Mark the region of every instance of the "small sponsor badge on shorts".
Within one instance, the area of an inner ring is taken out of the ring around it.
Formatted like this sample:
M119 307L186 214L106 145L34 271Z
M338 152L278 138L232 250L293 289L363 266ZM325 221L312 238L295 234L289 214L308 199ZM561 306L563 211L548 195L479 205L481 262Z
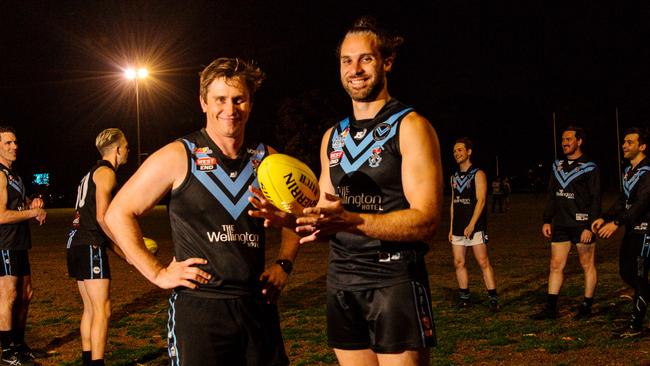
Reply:
M94 267L93 268L93 273L95 274L99 274L101 272L100 267L96 266Z
M576 221L588 221L589 215L586 213L576 213Z

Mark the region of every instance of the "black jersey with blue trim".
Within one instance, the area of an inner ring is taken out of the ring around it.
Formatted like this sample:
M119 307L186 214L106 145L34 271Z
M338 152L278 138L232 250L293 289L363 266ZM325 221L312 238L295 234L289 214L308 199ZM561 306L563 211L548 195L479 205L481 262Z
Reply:
M105 246L110 240L98 223L96 217L96 185L93 179L94 172L101 167L107 167L114 171L113 166L107 160L99 160L81 180L78 189L74 215L71 229L68 236L67 247L87 245Z
M246 211L252 207L247 199L252 195L248 189L249 185L259 187L256 175L256 167L269 152L264 144L244 144L235 160L227 158L207 134L207 130L203 129L180 139L186 151L188 162L188 172L182 184L171 192L169 211L175 255L178 261L194 257L207 259L208 263L199 267L213 276L208 284L200 285L198 290L190 290L194 295L221 298L229 298L257 293L261 290L259 278L264 268L264 251L265 241L263 220L250 217Z
M629 166L625 168L623 179L623 192L615 203L603 216L608 220L614 220L618 221L626 226L626 230L633 230L640 233L646 233L650 232L649 228L650 222L650 173L650 160L646 157L634 167Z
M0 249L5 250L26 250L31 248L31 237L28 219L17 223L5 224L0 224ZM0 163L0 169L6 177L7 183L6 189L7 191L7 199L6 208L10 210L15 210L20 211L28 208L26 198L26 190L21 178L4 165Z
M403 191L401 172L402 158L399 143L399 131L401 121L412 109L393 99L386 104L373 119L361 121L347 118L340 122L332 129L327 150L331 182L347 211L379 214L410 208ZM391 286L412 279L407 261L378 261L378 255L382 252L412 251L425 254L429 247L424 242L397 242L385 241L351 233L339 232L330 241L330 252L328 272L328 283L330 287L347 290L360 290Z
M547 203L543 215L543 222L565 227L576 227L588 229L593 221L599 217L601 212L601 202L600 175L598 166L585 155L581 155L578 159L572 160L565 159L557 160L553 163L551 176L549 182Z
M452 234L458 236L464 236L464 230L470 222L473 215L477 203L475 181L476 174L481 170L478 167L470 166L468 170L464 172L459 170L455 172L451 177L451 184L453 191L453 211ZM487 217L485 205L475 225L475 232L482 231L487 232Z

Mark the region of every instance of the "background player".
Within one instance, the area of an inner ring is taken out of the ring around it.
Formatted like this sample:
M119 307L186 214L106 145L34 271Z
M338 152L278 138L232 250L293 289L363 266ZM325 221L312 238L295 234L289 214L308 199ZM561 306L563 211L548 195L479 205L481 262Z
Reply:
M547 301L543 309L532 317L536 319L554 319L558 316L557 301L564 277L563 273L572 244L575 244L585 276L584 300L580 305L575 319L590 317L594 293L597 282L597 273L595 265L595 245L590 228L591 224L601 213L600 178L598 166L581 152L585 139L585 132L581 127L569 126L562 133L562 149L567 158L554 161L548 188L548 197L543 219L542 234L551 240L551 254Z
M111 314L110 291L110 281L111 277L107 247L117 251L119 256L123 256L119 248L115 247L109 238L110 232L103 219L117 185L115 171L122 165L126 164L129 150L127 141L122 131L113 127L101 131L96 138L95 143L101 158L82 179L78 187L73 224L67 243L67 259L69 276L77 280L77 284L83 303L83 310L80 327L83 366L97 366L104 365L104 353L106 345L109 319Z
M487 230L486 200L487 196L487 181L485 173L477 167L472 165L471 158L473 151L472 141L468 138L460 138L454 143L453 154L459 168L451 177L452 196L450 212L451 222L449 234L449 240L452 245L452 249L457 280L459 285L458 306L462 308L471 305L470 297L468 273L465 263L467 248L471 247L475 257L482 271L489 298L489 310L496 313L499 309L498 299L493 270L488 257L487 246L488 239Z
M9 126L0 126L0 253L1 257L0 266L0 344L2 351L1 362L10 365L22 365L31 364L36 355L25 343L25 330L29 305L33 294L28 251L31 247L31 238L28 220L34 218L41 224L45 222L46 215L43 199L37 198L28 203L25 187L21 178L11 170L13 162L17 159L18 145L14 128Z
M604 238L609 238L621 225L625 225L625 235L620 246L619 265L619 271L622 279L629 285L634 288L634 300L632 314L629 324L622 328L614 330L614 335L623 338L640 336L643 332L643 323L650 298L650 284L648 280L648 273L650 269L650 173L650 162L646 155L648 139L647 130L637 128L633 128L626 131L622 147L624 154L624 158L630 161L630 165L625 170L623 181L624 192L616 202L604 215L605 219L598 219L593 222L592 229Z

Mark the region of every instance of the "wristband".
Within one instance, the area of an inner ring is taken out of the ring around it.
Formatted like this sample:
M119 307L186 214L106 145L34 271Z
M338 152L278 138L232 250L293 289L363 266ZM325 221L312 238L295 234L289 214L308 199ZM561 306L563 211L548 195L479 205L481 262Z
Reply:
M286 259L277 259L275 263L279 265L283 270L285 273L289 274L292 272L293 268L293 264L290 260Z

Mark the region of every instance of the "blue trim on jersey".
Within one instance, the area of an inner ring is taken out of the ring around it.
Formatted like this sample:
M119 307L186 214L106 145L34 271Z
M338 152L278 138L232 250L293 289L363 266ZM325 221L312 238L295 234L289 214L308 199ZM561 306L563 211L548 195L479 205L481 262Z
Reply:
M69 234L69 237L66 244L66 249L70 249L71 247L72 242L73 238L77 231L76 229L72 229Z
M104 278L103 263L102 247L98 247L98 253L100 261L99 260L100 274L100 278Z
M202 171L198 170L195 164L191 164L190 171L197 179L219 202L234 219L239 218L249 203L248 199L253 194L247 189L249 180L253 177L252 186L259 188L255 171L252 164L252 160L257 159L261 161L263 154L257 153L251 157L242 171L240 171L234 181L225 170L217 163L216 168L212 171ZM185 139L181 139L189 149L191 154L199 157L208 157L209 155L202 153L194 154L195 144ZM229 198L219 185L216 184L209 174L215 176L226 188L233 198ZM260 143L257 148L258 151L264 151L264 145Z
M4 271L5 275L11 275L11 266L10 255L9 250L3 250L1 251L2 255L2 262L4 267Z
M168 332L168 355L172 366L180 366L180 353L177 346L177 342L175 330L175 304L178 294L174 292L170 297L169 301L168 320L167 328ZM172 348L174 348L174 354L172 354Z
M473 180L476 173L479 169L478 168L473 168L469 170L463 178L460 177L460 172L456 171L452 179L452 184L455 184L454 188L458 190L461 194L464 189L468 187L470 182Z
M578 165L578 167L570 171L566 172L562 169L562 160L556 160L553 165L554 169L553 170L555 177L558 182L563 189L567 187L572 181L581 176L596 169L597 167L596 163L590 162Z
M648 234L644 234L643 243L641 250L640 256L642 257L646 257L650 258L650 236L649 238Z
M373 153L373 148L381 147L397 133L397 129L393 128L399 118L403 115L413 110L413 108L407 108L394 114L385 121L378 124L372 132L367 133L357 146L357 144L348 132L344 138L344 155L341 160L340 165L344 172L348 174L359 169L361 165L367 161ZM345 131L349 124L349 117L339 123L339 127L332 135L331 146L336 150L340 150L343 148L334 148L334 141ZM375 141L373 134L375 130L381 135L388 133L381 141ZM391 127L389 132L388 129L381 129L377 126L382 123L388 124Z
M625 170L624 174L623 183L624 192L625 196L629 199L630 193L634 188L641 176L650 171L650 166L644 166L640 168L635 172L633 176L628 179L626 178L627 174L631 168L629 165Z

